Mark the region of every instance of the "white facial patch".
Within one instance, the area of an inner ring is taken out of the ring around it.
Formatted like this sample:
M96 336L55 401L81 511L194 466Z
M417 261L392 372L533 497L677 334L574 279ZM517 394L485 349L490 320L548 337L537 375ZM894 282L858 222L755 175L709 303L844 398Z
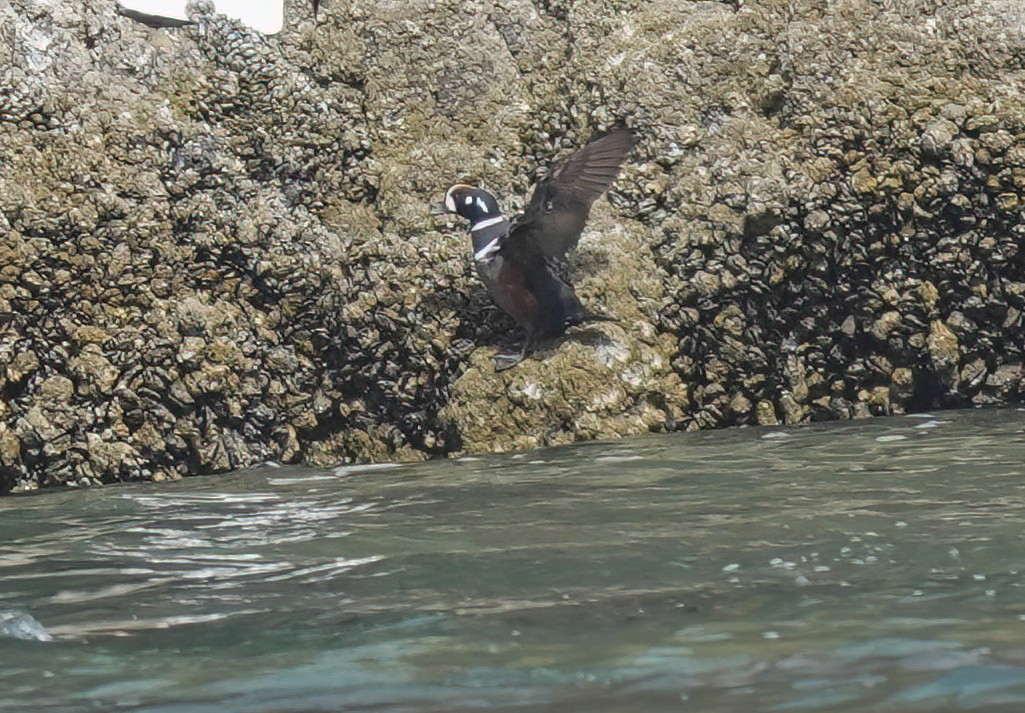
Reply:
M488 212L488 208L485 200L481 197L477 197L476 202L481 211Z
M464 204L467 206L471 205L473 203L474 199L473 197L468 195L464 200Z
M456 208L454 196L452 195L453 189L449 189L446 195L445 200L445 205L448 211L454 213L456 212Z

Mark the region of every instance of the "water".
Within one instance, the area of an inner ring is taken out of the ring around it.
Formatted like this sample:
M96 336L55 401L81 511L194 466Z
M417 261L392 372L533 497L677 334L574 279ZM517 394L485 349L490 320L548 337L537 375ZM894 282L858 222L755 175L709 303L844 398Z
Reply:
M0 608L24 628L0 632L0 711L291 712L338 711L988 711L1025 709L1025 413L1003 410L938 414L806 427L720 431L559 448L525 454L384 468L353 467L335 472L273 467L161 486L140 485L0 499ZM53 641L32 640L33 618Z

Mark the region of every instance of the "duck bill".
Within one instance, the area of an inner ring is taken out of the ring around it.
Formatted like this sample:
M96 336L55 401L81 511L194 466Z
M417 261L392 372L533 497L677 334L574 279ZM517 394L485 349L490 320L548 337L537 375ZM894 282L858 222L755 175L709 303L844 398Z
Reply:
M450 212L448 208L445 203L440 203L433 206L430 211L431 215L437 216L449 214Z

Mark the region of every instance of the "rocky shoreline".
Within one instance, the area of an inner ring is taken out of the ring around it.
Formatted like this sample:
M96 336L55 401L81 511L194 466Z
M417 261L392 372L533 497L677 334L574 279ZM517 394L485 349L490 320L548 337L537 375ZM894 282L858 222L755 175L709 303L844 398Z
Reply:
M498 0L473 4L444 0L375 3L335 0L313 17L304 3L287 7L285 31L269 38L200 8L196 26L155 30L121 16L108 0L14 0L0 7L0 308L11 316L0 328L0 492L220 472L269 460L318 463L404 459L528 447L651 431L860 417L922 409L1017 402L1021 399L1025 257L1022 253L1025 159L1025 7L1012 2L779 2L757 3ZM582 330L508 373L493 373L490 352L516 339L512 323L492 306L472 274L462 227L430 217L428 208L453 179L481 179L499 195L520 197L553 160L624 120L637 131L639 146L607 199L596 206L574 262L584 304L619 321Z

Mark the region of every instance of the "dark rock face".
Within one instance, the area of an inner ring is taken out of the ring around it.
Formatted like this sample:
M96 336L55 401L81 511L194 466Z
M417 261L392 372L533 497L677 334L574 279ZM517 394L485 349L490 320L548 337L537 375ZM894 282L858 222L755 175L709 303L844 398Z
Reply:
M1022 237L1021 98L1003 99L1007 86L1021 86L1020 62L1012 56L1023 40L1023 13L1013 10L1010 33L990 34L1000 20L993 15L966 21L965 8L936 6L934 14L915 23L889 12L873 13L853 2L845 10L857 10L865 27L859 38L844 33L843 10L787 26L774 59L780 94L762 113L772 126L767 137L751 129L745 156L735 156L735 136L721 146L706 188L711 197L671 207L691 214L690 241L671 233L655 247L673 286L659 326L680 336L677 368L693 389L696 421L701 425L790 422L1012 401L1020 398ZM965 68L967 46L991 40L986 70Z
M221 16L198 13L195 26L154 30L119 15L107 0L41 3L14 0L0 11L0 314L0 491L223 471L270 459L317 462L419 458L459 451L499 450L656 430L838 418L1021 399L1025 260L1021 253L1025 176L1025 12L1015 3L921 2L889 10L867 0L828 3L574 2L332 2L313 20L301 2L289 8L283 34L265 38ZM619 319L578 333L508 373L493 373L489 352L517 338L473 278L463 227L434 221L427 210L454 179L483 180L513 211L553 158L623 121L637 130L640 146L606 201L597 204L575 260L577 292L590 309Z

